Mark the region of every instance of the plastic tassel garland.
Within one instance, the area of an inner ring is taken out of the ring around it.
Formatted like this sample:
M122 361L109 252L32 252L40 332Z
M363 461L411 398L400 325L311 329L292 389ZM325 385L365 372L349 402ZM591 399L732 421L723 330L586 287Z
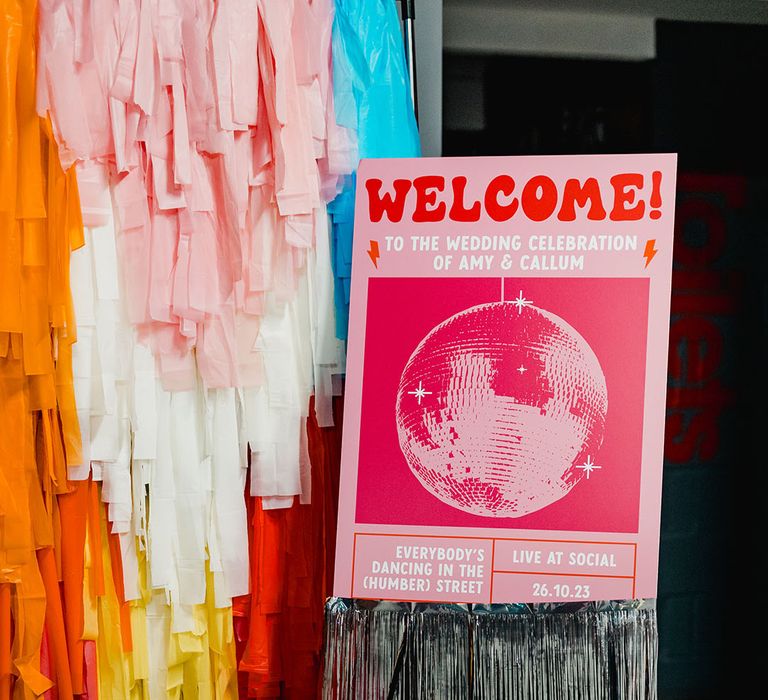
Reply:
M334 98L337 122L357 137L357 158L416 157L421 153L418 131L411 98L399 19L395 3L387 0L337 0L333 29ZM338 338L346 340L348 325L354 212L355 176L345 178L343 190L329 205L332 223L333 265L335 280L336 329Z
M326 661L324 681L324 698L352 699L433 698L463 700L469 698L508 698L512 700L656 700L657 629L654 604L641 601L603 603L471 606L392 603L335 599L330 600L326 609Z
M344 347L335 337L330 223L326 209L357 162L356 136L336 121L332 75L333 1L152 3L138 0L104 3L3 0L0 38L4 58L0 103L0 461L0 697L168 698L305 697L318 693L322 637L322 605L330 579L335 512L332 473L339 458L332 400L341 393Z
M31 698L41 695L54 685L50 676L60 679L58 697L71 697L62 608L58 598L59 556L62 534L69 530L67 518L58 508L58 496L67 491L66 458L80 458L80 441L72 392L71 347L76 338L69 284L69 254L83 243L75 172L62 170L48 124L39 120L35 112L35 3L3 0L0 16L0 49L4 58L0 80L0 366L0 698Z

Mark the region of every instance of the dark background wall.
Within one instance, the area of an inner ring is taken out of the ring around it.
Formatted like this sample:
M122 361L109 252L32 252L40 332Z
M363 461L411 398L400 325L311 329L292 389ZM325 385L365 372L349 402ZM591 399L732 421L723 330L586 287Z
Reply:
M768 198L768 115L763 94L768 90L768 29L764 26L659 20L655 27L655 57L644 60L598 60L446 51L445 58L443 155L478 155L674 151L679 153L678 207L674 266L659 595L660 655L659 682L661 700L689 700L753 697L739 693L739 684L764 666L765 643L751 640L766 629L768 607L761 603L760 571L765 560L765 520L768 509L768 461L765 456L768 330L768 220L764 211Z

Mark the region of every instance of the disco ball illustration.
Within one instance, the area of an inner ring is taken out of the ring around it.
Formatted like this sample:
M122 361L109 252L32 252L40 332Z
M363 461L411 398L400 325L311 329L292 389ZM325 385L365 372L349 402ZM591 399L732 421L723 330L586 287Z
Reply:
M478 305L454 315L431 330L416 348L403 370L396 401L396 419L400 446L411 470L425 488L444 503L466 512L486 517L519 517L539 510L566 496L581 479L597 474L594 459L603 441L608 401L605 378L597 357L583 337L562 318L523 299L522 292L518 300Z

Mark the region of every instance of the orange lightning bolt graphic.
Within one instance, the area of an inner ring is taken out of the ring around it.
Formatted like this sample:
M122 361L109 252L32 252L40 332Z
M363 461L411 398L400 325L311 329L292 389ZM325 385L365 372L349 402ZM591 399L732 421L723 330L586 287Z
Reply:
M646 243L645 249L643 255L646 259L645 268L647 268L651 261L655 256L658 251L655 247L656 239L648 239Z
M378 241L374 240L369 240L370 246L368 251L367 251L370 258L376 268L378 269L378 260L380 256L379 247Z

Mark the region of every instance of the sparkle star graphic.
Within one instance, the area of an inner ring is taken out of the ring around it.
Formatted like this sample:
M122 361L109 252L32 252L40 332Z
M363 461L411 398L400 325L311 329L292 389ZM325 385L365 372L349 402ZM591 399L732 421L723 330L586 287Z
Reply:
M423 398L427 395L431 395L433 393L430 391L428 391L423 388L422 381L420 380L418 388L415 390L407 392L408 394L416 397L419 405L420 405Z
M524 298L522 290L520 290L518 298L517 298L511 302L518 308L519 315L522 313L522 308L532 305L533 302Z
M528 370L526 369L528 368L524 367L521 363L520 367L517 368L517 370L521 375Z
M583 470L585 474L588 480L592 471L596 469L601 469L602 467L593 463L590 455L588 457L585 463L576 467Z

